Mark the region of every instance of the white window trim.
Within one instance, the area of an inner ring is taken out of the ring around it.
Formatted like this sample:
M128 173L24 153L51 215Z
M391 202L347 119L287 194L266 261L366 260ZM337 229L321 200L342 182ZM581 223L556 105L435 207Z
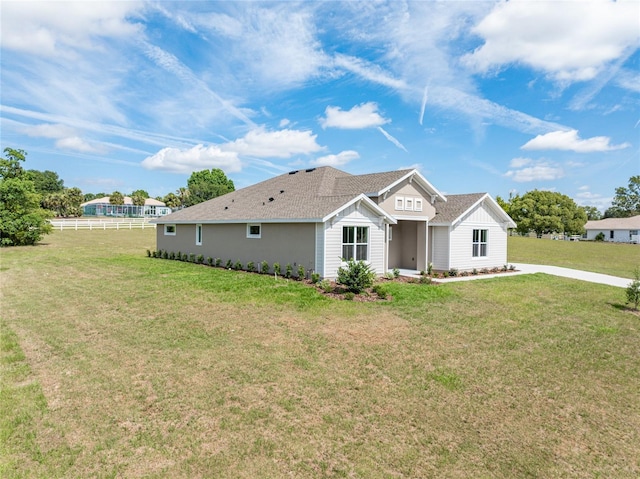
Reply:
M489 257L489 246L488 248L489 240L489 228L472 228L472 258L485 258ZM479 231L479 235L478 242L473 241L473 231ZM473 246L478 245L478 255L473 255ZM486 241L482 242L482 231L486 231ZM482 245L485 245L485 255L480 254L482 249Z
M203 233L202 224L196 224L196 242L195 244L199 246L202 245L202 239Z
M371 233L371 229L370 226L354 225L343 225L343 229L346 227L350 228L354 228L354 243L347 243L341 242L341 246L342 248L345 244L349 245L353 245L354 251L354 256L356 256L357 246L367 245L367 250L366 259L362 260L358 260L354 258L355 261L363 261L368 264L370 264L371 246L371 241L370 237ZM367 243L357 243L357 228L362 227L367 229ZM342 258L341 263L344 267L351 258Z
M396 197L395 200L395 210L400 211L404 211L405 207L405 201L404 197Z
M388 241L392 241L393 233L393 229L392 225L389 225L388 228Z
M419 212L421 212L423 209L423 203L421 198L416 198L414 202L414 211Z
M177 231L177 228L175 224L165 224L164 227L164 235L171 236L175 236ZM173 232L169 232L167 228L171 227L173 228Z
M256 239L260 239L261 237L262 230L261 225L260 223L249 223L251 224L247 224L246 235L247 238ZM255 227L253 226L258 226L259 228L259 233L257 234L252 234L250 233L251 227Z
M406 199L405 197L405 210L408 211L414 211L414 198L407 197Z

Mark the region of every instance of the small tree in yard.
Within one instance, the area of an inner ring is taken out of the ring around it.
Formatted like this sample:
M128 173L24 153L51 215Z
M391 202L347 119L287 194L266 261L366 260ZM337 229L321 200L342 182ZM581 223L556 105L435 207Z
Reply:
M637 310L640 303L640 268L637 268L634 272L634 279L628 286L626 290L627 302L633 304L635 310Z
M375 279L375 273L368 264L361 260L357 261L350 259L345 267L341 267L338 269L337 282L347 287L348 291L358 294L367 288L372 286Z

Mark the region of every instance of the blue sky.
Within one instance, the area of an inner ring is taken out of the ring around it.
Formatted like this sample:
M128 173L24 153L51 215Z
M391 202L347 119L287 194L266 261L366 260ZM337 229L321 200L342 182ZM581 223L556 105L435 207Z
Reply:
M294 169L327 164L356 174L416 167L443 193L488 192L496 197L543 188L567 194L581 204L607 208L617 188L640 172L640 1L382 2L58 2L22 2L1 2L1 112L2 146L27 150L26 168L56 171L68 186L78 186L85 192L146 190L155 197L185 186L191 171L220 167L240 188Z

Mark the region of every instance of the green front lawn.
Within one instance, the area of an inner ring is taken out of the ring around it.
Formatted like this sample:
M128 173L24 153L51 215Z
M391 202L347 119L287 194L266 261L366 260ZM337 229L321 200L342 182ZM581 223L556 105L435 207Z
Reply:
M633 278L634 269L640 268L640 245L584 241L562 241L514 236L510 236L508 240L508 261L515 263L526 263L559 266L612 275L627 278Z
M371 303L332 300L295 281L145 257L145 249L154 249L154 231L57 231L38 247L1 250L2 360L0 477L241 477L352 477L375 478L410 477L637 477L640 472L640 397L637 380L640 375L640 317L625 310L623 289L540 275L514 276L438 286L395 283L386 286L394 301Z

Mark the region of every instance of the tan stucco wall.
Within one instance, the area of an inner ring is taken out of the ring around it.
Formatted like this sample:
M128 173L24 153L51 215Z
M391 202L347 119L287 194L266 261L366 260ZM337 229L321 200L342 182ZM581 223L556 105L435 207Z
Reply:
M205 257L220 258L224 264L229 260L242 262L244 266L251 260L258 266L260 262L267 261L271 267L276 262L280 263L283 272L286 264L290 263L296 269L301 263L308 270L315 270L315 223L261 223L261 238L247 238L247 227L245 223L239 224L203 224L202 245L196 245L196 224L178 224L175 236L164 235L164 224L157 224L157 249L185 253L201 254Z
M431 197L426 195L422 189L417 187L407 179L403 182L393 188L387 195L386 199L382 196L374 199L380 207L388 213L395 217L424 217L433 218L435 215L435 208L431 203ZM395 201L397 197L409 198L422 198L422 211L395 210Z

